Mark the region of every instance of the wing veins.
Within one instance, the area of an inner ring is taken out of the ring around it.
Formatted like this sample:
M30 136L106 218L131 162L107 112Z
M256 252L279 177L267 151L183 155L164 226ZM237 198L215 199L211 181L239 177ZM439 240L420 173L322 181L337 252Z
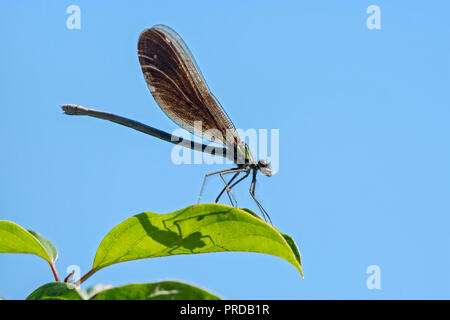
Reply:
M194 104L186 94L173 79L169 76L163 71L157 67L153 65L148 64L146 65L141 65L141 68L149 68L155 70L159 72L167 78L176 88L183 96L187 102L188 102L192 105L194 105Z

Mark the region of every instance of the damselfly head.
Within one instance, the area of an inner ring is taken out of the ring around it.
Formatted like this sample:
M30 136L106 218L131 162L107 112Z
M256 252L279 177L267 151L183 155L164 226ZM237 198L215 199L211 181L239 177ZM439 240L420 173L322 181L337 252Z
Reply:
M270 177L272 175L272 171L269 164L264 160L259 160L258 163L258 167L262 174L267 176Z

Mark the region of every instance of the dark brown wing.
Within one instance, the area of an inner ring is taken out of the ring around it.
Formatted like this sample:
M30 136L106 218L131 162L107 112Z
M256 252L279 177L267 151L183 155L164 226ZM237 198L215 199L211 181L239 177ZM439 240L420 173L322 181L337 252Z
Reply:
M176 123L183 128L204 138L230 145L238 143L239 139L234 126L225 112L209 89L191 53L179 35L167 26L157 25L141 33L138 43L138 56L144 76L151 93L162 110ZM194 130L195 121L201 121L202 134ZM205 130L218 129L216 134L205 135Z

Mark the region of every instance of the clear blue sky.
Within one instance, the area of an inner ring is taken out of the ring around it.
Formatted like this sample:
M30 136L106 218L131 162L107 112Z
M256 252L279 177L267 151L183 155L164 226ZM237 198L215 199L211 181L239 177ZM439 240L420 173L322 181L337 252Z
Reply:
M397 1L284 1L282 5L271 1L230 2L114 1L2 1L0 5L0 91L0 218L36 230L51 240L60 251L57 268L63 276L68 265L79 265L83 274L90 268L98 244L110 229L130 216L147 210L159 213L172 212L196 202L203 175L228 166L174 165L170 160L170 144L117 125L94 119L63 116L59 104L74 103L118 113L170 132L178 127L161 112L144 83L136 53L137 38L142 30L162 22L180 33L193 53L209 85L239 128L275 128L280 130L280 171L271 178L259 176L257 193L279 230L295 238L303 257L305 280L301 280L295 268L279 258L261 254L231 253L179 256L122 263L99 271L85 284L106 283L115 285L173 279L194 283L228 299L254 299L355 298L359 299L450 298L450 148L450 110L449 87L450 78L449 5L448 1L419 2ZM0 295L6 298L25 298L30 291L53 279L46 263L33 255L0 255ZM73 3L81 7L81 30L66 29L66 8ZM381 7L381 30L368 30L366 8L373 3ZM368 290L366 268L377 264L381 270L381 290ZM240 206L256 209L248 194L246 183L236 190ZM221 181L211 180L203 201L213 201Z

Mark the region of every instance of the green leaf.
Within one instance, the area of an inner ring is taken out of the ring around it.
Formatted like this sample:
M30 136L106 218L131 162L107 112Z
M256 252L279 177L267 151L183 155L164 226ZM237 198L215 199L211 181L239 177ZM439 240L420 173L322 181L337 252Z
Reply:
M184 283L173 281L162 281L162 282L139 284L131 284L113 288L102 291L92 298L94 300L220 300L220 298L200 288Z
M44 285L40 287L31 293L25 300L84 300L79 290L72 284L61 282L53 282Z
M141 213L126 220L110 231L102 241L97 251L93 265L93 270L96 271L109 265L121 262L139 259L184 254L190 254L233 251L265 253L283 258L297 268L303 277L300 256L297 248L291 237L285 236L273 227L244 210L217 204L202 204L193 206L171 213L162 215L150 212Z
M28 230L40 243L43 246L51 260L52 262L56 261L58 256L58 252L56 248L49 240L45 238L41 235L35 231L31 230Z
M299 263L301 266L301 256L297 246L295 242L292 237L286 234L282 234L282 235L285 239L288 244L291 248L291 249L294 254L296 259Z
M0 221L0 253L23 253L34 254L44 259L51 264L57 259L57 250L51 242L36 232L34 231L28 231L13 222L7 221Z

